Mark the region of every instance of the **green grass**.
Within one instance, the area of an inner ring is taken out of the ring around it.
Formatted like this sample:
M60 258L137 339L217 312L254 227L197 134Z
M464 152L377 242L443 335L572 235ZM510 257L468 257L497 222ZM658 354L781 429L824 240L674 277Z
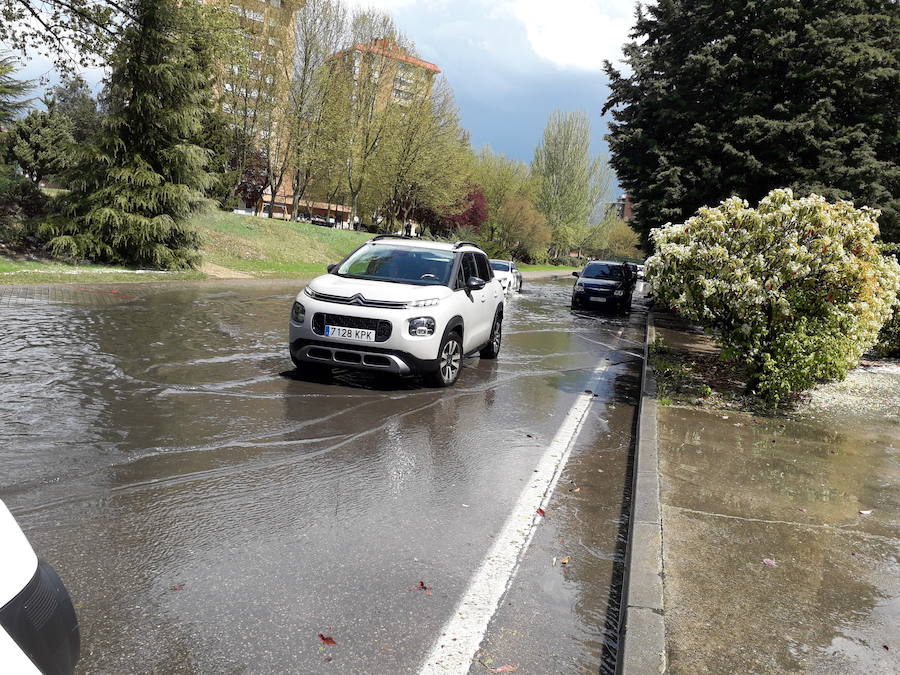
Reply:
M205 275L198 271L183 271L167 273L161 272L140 272L129 268L84 264L70 264L53 261L19 261L0 255L0 285L52 284L57 283L96 283L103 282L118 283L202 279Z
M328 264L337 262L362 243L371 238L371 234L317 226L309 224L254 217L217 211L211 211L195 217L194 222L203 237L202 253L204 261L264 278L301 278L323 274Z
M362 243L371 238L370 234L278 220L253 217L218 211L211 211L195 216L193 223L201 235L203 243L201 249L203 261L248 274L257 278L309 278L324 273L328 263L337 262ZM63 283L129 282L203 279L207 276L199 271L159 272L143 272L123 267L71 263L49 260L18 260L0 255L0 285Z

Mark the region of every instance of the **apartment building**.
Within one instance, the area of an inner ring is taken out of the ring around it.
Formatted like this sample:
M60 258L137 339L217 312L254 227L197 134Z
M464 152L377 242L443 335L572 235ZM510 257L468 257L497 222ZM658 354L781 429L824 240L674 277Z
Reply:
M377 102L376 107L383 108L389 103L407 104L415 98L418 93L429 94L434 76L441 72L440 68L436 65L412 55L394 40L388 38L374 40L368 43L356 45L336 55L348 70L352 70L354 82L358 90L366 86L374 87L374 94Z

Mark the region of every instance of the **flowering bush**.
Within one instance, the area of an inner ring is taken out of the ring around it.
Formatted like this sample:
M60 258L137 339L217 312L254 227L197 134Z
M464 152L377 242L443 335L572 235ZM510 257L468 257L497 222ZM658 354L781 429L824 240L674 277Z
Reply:
M900 283L900 266L895 259L880 255L876 242L878 211L865 207L857 209L850 202L829 203L817 194L796 200L790 190L773 190L754 210L739 198L728 199L715 208L703 208L684 224L666 226L651 233L657 252L647 261L646 272L657 301L720 335L724 348L723 357L745 360L751 372L750 388L774 406L787 395L808 388L817 382L843 378L875 340L882 325L890 316Z
M893 313L884 324L881 329L877 343L874 350L879 356L900 357L900 296L898 296L898 301L894 306ZM900 261L900 244L892 244L882 243L880 247L883 255L891 256Z

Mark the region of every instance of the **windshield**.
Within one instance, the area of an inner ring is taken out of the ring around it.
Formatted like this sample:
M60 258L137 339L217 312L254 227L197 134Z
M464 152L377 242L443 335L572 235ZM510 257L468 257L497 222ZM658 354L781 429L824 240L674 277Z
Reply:
M405 247L394 247L383 244L366 245L355 252L335 271L338 275L347 277L423 285L448 285L454 258L454 252Z
M622 280L625 278L623 267L620 265L611 265L599 263L591 263L586 266L582 274L582 278Z
M490 263L491 268L495 271L510 272L510 264L506 262L502 261L491 260Z

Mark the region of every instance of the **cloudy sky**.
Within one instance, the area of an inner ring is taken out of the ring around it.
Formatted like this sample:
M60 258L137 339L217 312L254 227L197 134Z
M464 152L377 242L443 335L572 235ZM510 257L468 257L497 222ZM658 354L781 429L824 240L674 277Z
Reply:
M465 127L470 131L475 148L488 144L496 151L530 162L549 114L556 109L586 111L592 123L594 152L605 152L606 121L599 114L608 92L602 67L603 59L618 60L632 22L635 0L355 0L352 4L390 11L401 30L415 42L422 57L439 65L455 93Z
M489 145L496 151L529 162L550 113L556 109L585 111L593 126L593 151L605 153L606 122L599 114L608 92L602 67L603 59L618 60L633 18L635 0L345 0L355 7L371 7L389 12L402 32L415 42L422 57L437 64L453 88L465 127L470 131L474 148ZM46 59L34 58L25 69L24 76L56 79ZM84 73L89 82L97 83L103 74L98 70Z

